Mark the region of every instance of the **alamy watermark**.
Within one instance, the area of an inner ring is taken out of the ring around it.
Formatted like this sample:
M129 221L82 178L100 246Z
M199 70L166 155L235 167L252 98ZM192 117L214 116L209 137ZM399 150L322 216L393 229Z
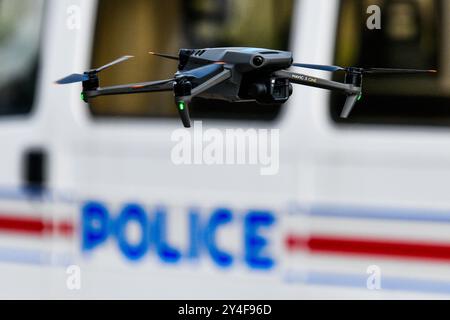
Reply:
M366 25L369 30L380 30L381 28L381 8L377 5L371 5L367 7L366 13L370 15L366 21Z
M66 12L67 16L66 23L66 27L70 30L80 30L81 28L81 7L77 5L70 5L69 7L68 5Z
M279 140L280 136L279 129L227 129L221 130L213 128L204 130L203 126L201 121L195 121L192 130L182 129L178 129L173 132L171 136L171 141L176 143L172 149L171 154L171 160L176 165L249 165L260 166L260 175L276 175L279 170Z
M366 281L367 289L372 290L381 290L381 268L376 265L372 265L368 267L366 271L369 276Z
M73 291L77 290L81 290L81 269L79 266L75 265L70 265L72 266L67 267L66 272L67 276L66 283L67 289Z

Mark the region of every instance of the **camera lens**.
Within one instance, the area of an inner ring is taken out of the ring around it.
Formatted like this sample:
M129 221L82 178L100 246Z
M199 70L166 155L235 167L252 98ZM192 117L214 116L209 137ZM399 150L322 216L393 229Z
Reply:
M264 58L260 56L257 56L253 58L253 64L258 67L262 65L264 62Z
M267 94L267 89L265 85L261 83L254 83L250 88L249 92L250 96L256 99L260 99L261 98L265 95Z

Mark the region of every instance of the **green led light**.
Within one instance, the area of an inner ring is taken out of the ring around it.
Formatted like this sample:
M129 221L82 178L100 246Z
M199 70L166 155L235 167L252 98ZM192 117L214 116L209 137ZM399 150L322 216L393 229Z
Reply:
M185 102L184 101L180 101L179 104L179 108L182 112L185 108Z
M362 93L360 93L357 99L357 101L360 101L362 98Z
M84 93L80 93L82 94L79 96L81 96L81 100L84 101L85 99Z

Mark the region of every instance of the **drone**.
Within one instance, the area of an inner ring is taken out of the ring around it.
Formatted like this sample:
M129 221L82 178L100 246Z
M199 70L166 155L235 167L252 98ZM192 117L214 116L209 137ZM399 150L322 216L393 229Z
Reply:
M262 105L285 104L293 93L293 84L301 85L341 92L347 96L341 115L342 118L347 118L362 95L363 76L374 74L408 74L435 73L435 70L341 67L340 66L294 63L292 52L267 49L239 47L227 47L225 48L188 49L181 49L178 55L174 55L149 52L153 56L178 61L178 69L173 78L164 80L104 87L100 87L98 74L104 70L134 57L128 55L120 58L101 67L87 71L82 74L72 74L57 81L56 84L66 84L82 82L82 88L81 99L88 104L90 99L102 96L156 92L173 92L176 106L183 125L187 128L191 127L189 108L194 98L224 100L232 103L247 102L255 102ZM345 72L344 82L331 81L304 74L288 71L292 67L302 68L334 72Z

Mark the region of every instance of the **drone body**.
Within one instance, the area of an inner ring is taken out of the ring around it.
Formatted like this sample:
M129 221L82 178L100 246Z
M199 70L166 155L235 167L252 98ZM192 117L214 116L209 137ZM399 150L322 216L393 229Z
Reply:
M99 87L98 73L114 65L127 60L133 56L124 56L102 67L79 74L73 74L58 81L58 85L78 82L82 82L83 86L82 98L86 102L94 98L104 95L131 94L151 92L173 91L175 103L184 126L190 128L189 106L193 98L225 100L233 103L254 101L260 104L282 104L287 102L293 91L292 83L325 89L340 91L348 96L341 117L348 117L352 109L362 93L362 80L363 74L384 73L421 73L436 72L432 70L384 69L341 68L343 67L293 63L293 56L291 52L256 48L230 47L228 48L189 49L181 49L178 56L149 52L153 55L164 58L179 61L178 69L173 78L165 80L105 87ZM327 80L285 70L292 66L333 72L340 71L347 72L344 83Z
M198 97L202 98L224 100L231 102L239 102L257 100L260 104L271 103L282 103L286 102L290 95L287 91L280 92L280 96L272 96L270 93L258 92L258 86L270 89L271 81L276 78L271 76L275 71L288 68L292 65L293 61L292 53L288 52L254 48L214 48L210 49L190 50L184 49L180 50L180 63L178 67L180 76L198 68L210 65L217 65L216 70L220 70L222 65L225 70L229 70L231 76L225 81L220 83L201 93ZM289 89L288 83L282 79L274 84L272 91ZM199 79L193 78L191 81L194 86L200 85L204 79ZM210 70L214 70L213 66Z

